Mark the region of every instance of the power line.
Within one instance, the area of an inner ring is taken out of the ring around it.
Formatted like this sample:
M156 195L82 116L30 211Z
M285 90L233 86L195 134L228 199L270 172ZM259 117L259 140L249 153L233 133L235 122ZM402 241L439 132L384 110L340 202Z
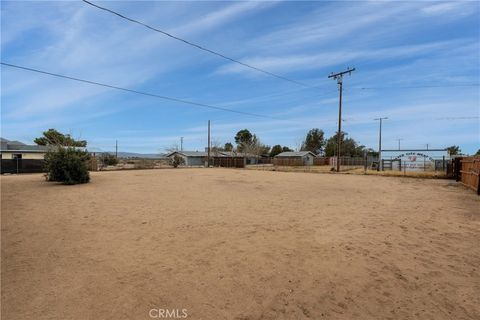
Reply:
M347 74L350 75L354 70L355 72L355 68L347 68L347 70L340 72L336 73L332 73L327 77L336 80L339 85L339 117L338 122L337 145L337 161L336 168L337 172L340 172L340 165L341 147L340 149L341 143L341 139L342 107L342 96L343 80L343 76Z
M142 22L128 17L124 15L110 9L98 5L86 0L81 0L85 3L89 5L105 11L115 15L121 18L129 21L143 26L149 29L162 34L171 38L179 41L196 48L212 54L235 63L239 64L243 66L257 71L277 78L283 80L299 85L310 88L320 88L315 86L314 86L276 74L271 72L240 61L213 50L207 48L203 46L189 41L157 28L151 26Z
M147 96L158 98L175 102L197 106L207 108L251 116L263 118L269 118L279 120L283 120L270 116L264 115L240 111L225 108L191 101L156 94L124 88L116 86L83 79L40 70L2 62L0 62L1 65L7 66L24 70L48 75L52 76L71 80L104 87Z

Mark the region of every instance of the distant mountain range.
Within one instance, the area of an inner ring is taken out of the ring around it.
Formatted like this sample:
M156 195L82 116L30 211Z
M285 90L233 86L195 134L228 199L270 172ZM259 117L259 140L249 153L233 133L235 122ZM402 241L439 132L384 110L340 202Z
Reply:
M154 159L158 159L165 158L166 154L159 153L157 154L146 154L142 153L124 152L118 152L118 157L121 158L139 158ZM0 137L0 142L2 143L2 147L5 144L20 146L32 146L19 141L13 141ZM99 148L92 147L90 148L87 147L87 151L91 153L101 154L102 153L109 153L113 154L116 152L109 151L105 151Z

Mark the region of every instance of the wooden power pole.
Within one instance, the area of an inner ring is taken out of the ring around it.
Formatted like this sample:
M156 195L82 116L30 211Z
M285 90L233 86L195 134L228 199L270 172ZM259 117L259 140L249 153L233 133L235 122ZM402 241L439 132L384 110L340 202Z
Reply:
M210 134L210 120L208 120L208 139L207 156L207 167L211 166L210 165L210 139L211 141Z
M379 171L383 169L382 167L383 167L381 158L381 154L382 146L381 148L382 136L382 120L385 120L389 118L387 117L378 117L380 118L376 118L373 120L379 121L379 163L377 169L377 171Z
M400 138L399 138L397 139L398 143L398 150L401 150L401 141L404 139Z
M342 112L342 95L343 79L343 75L348 74L350 75L354 70L355 72L355 68L347 68L347 70L338 73L334 73L332 72L328 77L338 81L337 82L339 85L339 117L338 122L337 143L337 156L336 171L340 173L340 159L341 153L340 149L341 143L341 128L342 118L341 120Z

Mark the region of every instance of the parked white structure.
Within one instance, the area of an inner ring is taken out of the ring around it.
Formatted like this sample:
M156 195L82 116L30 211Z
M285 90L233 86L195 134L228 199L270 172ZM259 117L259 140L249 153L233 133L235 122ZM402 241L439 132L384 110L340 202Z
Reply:
M208 156L208 152L190 151L175 151L173 152L172 152L165 157L169 158L173 158L176 155L184 159L185 164L183 165L188 166L205 166L206 161Z
M291 151L287 152L283 152L275 156L276 159L292 160L293 161L298 162L305 166L308 166L313 165L314 159L316 156L313 152L309 151L299 151L297 152Z

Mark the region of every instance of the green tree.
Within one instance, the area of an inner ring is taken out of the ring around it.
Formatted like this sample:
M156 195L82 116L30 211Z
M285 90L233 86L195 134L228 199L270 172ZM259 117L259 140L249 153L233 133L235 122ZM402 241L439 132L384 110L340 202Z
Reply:
M331 137L327 139L324 150L325 156L329 157L336 156L337 154L337 133ZM341 140L342 144L345 136L345 134L343 131L341 134Z
M61 133L53 128L43 132L43 136L35 139L34 142L40 145L50 146L49 150L45 156L45 167L48 181L57 181L66 184L72 184L87 183L90 179L88 169L88 161L91 159L89 153L80 149L82 147L86 147L87 143L85 140L75 140L70 135Z
M270 157L273 157L283 152L289 152L294 151L286 146L276 145L272 147L270 151Z
M475 154L475 156L480 156L480 150L479 148Z
M89 182L90 180L88 169L88 163L90 156L86 151L79 150L74 147L68 147L58 146L58 147L47 152L45 156L45 166L47 173L47 179L50 181L57 181L69 185L85 183Z
M342 132L340 138L341 136L341 145L340 150L341 156L358 157L363 157L364 155L365 146L359 144L352 138L345 138L346 134L345 132ZM325 156L329 157L337 155L337 139L338 135L336 134L327 140L325 147Z
M238 131L235 137L235 141L237 145L237 150L241 152L243 152L247 147L253 143L253 136L248 129L245 129Z
M43 136L38 138L34 139L34 142L38 145L44 145L42 146L52 145L70 147L86 147L87 143L85 140L76 140L72 138L69 134L64 134L60 132L55 129L50 129L43 132Z
M318 154L322 153L325 143L324 136L324 132L318 128L314 128L309 131L306 136L305 139L302 144L301 149L303 151L310 151L318 155Z
M229 142L227 142L226 144L225 142L224 149L226 151L233 151L233 144Z
M279 154L283 152L282 146L280 145L274 145L271 149L270 153L270 157L274 157Z
M456 155L461 154L461 150L459 146L453 145L447 148L447 150L448 154L451 155Z

